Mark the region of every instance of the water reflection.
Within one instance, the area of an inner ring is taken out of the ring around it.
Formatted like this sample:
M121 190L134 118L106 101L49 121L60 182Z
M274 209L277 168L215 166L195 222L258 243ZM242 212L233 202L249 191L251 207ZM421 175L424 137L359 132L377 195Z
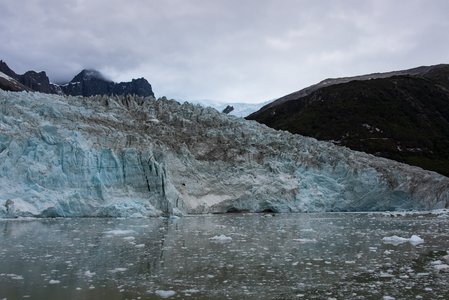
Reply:
M449 226L448 219L434 216L388 217L381 214L288 214L271 217L260 215L230 215L196 216L177 219L57 219L0 221L0 299L20 299L28 297L38 299L156 299L161 297L203 299L325 299L329 298L362 299L381 298L385 296L408 299L418 296L429 298L448 297L449 275L444 267L447 258ZM425 240L424 244L415 246L409 243L394 245L382 243L382 238L394 235L408 237L416 233Z

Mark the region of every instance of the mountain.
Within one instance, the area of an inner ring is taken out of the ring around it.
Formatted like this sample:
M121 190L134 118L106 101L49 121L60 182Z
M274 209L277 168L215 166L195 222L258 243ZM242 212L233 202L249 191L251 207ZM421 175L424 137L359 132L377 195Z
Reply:
M50 82L48 77L45 72L28 71L21 75L16 74L5 62L0 60L0 72L1 72L18 82L20 85L15 84L14 87L9 87L3 78L0 82L0 88L5 90L18 91L34 91L52 94L60 94L82 96L105 95L134 95L147 97L148 96L154 96L151 85L145 78L134 79L130 82L125 82L115 83L107 79L99 72L95 70L83 70L72 79L69 83L62 85L57 85Z
M246 118L250 120L255 120L270 127L304 135L346 146L352 149L377 155L438 172L449 177L449 65L435 65L394 72L372 74L360 76L325 80L317 84L274 101Z
M272 129L255 122L228 116L213 109L187 103L181 104L173 100L126 96L97 96L88 98L35 93L17 93L0 91L0 217L34 216L38 217L75 216L109 216L142 217L166 214L217 213L243 211L264 212L408 210L449 207L449 179L439 174L313 139Z
M195 104L199 104L205 107L211 107L215 109L220 112L227 114L232 115L239 117L245 117L258 110L262 107L266 105L272 101L268 101L261 103L254 103L232 102L222 102L211 100L202 99L204 100L189 100L188 102Z
M95 70L83 70L78 74L67 84L60 86L65 95L84 96L86 97L96 95L134 95L146 97L150 96L154 96L151 86L145 78L134 79L130 82L125 82L115 83L107 79L99 72Z
M9 67L4 61L0 60L0 71L16 81L22 85L15 91L34 91L46 93L61 93L60 88L56 85L50 82L45 72L41 72L29 71L21 75L17 74L12 70ZM1 85L0 88L3 89ZM4 89L8 90L7 88Z

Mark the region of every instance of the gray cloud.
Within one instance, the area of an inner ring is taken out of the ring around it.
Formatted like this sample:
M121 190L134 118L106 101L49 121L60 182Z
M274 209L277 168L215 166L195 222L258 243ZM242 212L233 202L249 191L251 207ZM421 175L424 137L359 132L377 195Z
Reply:
M127 1L71 0L0 1L0 57L19 73L30 69L45 70L54 82L68 80L83 68L96 68L117 81L143 76L151 82L157 95L185 99L205 98L223 100L260 101L279 97L326 78L400 69L449 62L449 17L449 0L365 0L330 0L318 1L296 0L239 0L131 0Z

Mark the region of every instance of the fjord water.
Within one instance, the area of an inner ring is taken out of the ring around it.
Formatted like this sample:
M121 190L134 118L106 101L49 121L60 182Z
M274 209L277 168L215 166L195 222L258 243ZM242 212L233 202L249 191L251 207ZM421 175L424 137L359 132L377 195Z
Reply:
M195 216L172 219L100 219L96 218L66 219L0 220L0 299L158 299L163 298L182 299L381 299L386 296L402 299L447 299L449 295L449 274L446 261L449 248L449 218L445 216L426 215L390 216L380 213L325 213L321 214L279 214L274 216L258 214L238 214ZM384 243L382 239L394 235L408 238L415 234L424 239L424 243Z

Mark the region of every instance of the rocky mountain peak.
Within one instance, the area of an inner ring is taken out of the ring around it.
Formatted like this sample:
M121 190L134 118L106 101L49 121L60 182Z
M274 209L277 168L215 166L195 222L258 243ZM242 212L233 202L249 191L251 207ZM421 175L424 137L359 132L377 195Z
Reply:
M92 69L84 69L74 77L70 82L80 82L88 80L99 80L104 81L111 82L110 80L106 79L106 77L100 72L96 70Z
M0 60L0 72L4 73L5 74L14 79L18 80L18 75L12 70L9 67L3 60Z

